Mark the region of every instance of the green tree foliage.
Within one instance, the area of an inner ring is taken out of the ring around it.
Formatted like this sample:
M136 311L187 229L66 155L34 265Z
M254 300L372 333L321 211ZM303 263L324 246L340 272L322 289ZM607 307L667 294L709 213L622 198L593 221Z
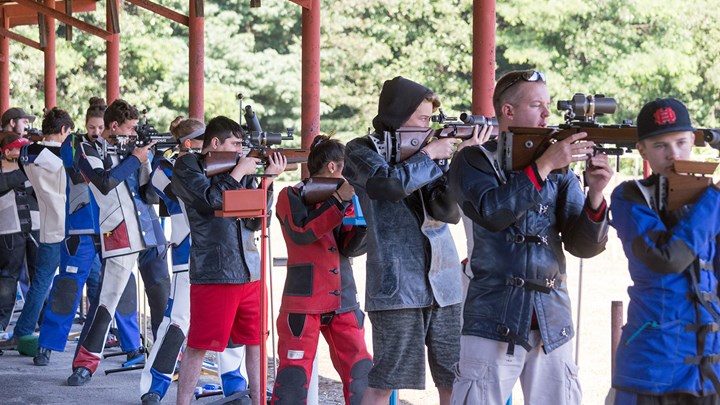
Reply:
M569 98L574 92L600 93L615 97L619 103L619 111L609 121L634 118L644 103L657 97L675 97L685 102L700 126L718 126L717 114L720 107L719 82L715 74L720 72L718 61L720 30L718 26L719 18L712 5L713 1L700 1L689 8L687 2L676 0L660 3L650 0L545 1L515 0L498 4L498 65L500 71L509 70L518 66L539 68L547 72L551 94L557 98Z
M656 97L673 96L687 103L698 126L720 126L720 21L714 0L697 0L691 8L682 0L669 0L660 4L653 0L545 0L506 0L497 3L497 75L514 69L535 68L546 72L552 99L566 99L576 92L605 94L617 98L620 110L605 122L633 119L643 103ZM445 111L453 115L471 107L472 0L338 0L322 2L321 132L337 131L344 140L364 133L376 112L377 96L384 80L401 75L428 85L442 96ZM221 114L239 119L237 94L241 92L256 111L265 130L279 131L294 126L299 134L301 107L301 7L287 0L263 0L261 8L251 9L247 0L206 1L205 10L205 118ZM188 99L187 58L188 53L187 28L125 2L121 13L121 97L149 111L149 118L162 131L176 115L187 115ZM58 105L69 110L80 126L89 97L105 94L105 42L75 29L72 43L57 38ZM42 53L11 41L11 103L39 111L43 104ZM105 24L104 2L97 2L97 11L76 16L101 27ZM158 0L165 6L187 14L187 0ZM19 27L14 30L36 40L37 27Z

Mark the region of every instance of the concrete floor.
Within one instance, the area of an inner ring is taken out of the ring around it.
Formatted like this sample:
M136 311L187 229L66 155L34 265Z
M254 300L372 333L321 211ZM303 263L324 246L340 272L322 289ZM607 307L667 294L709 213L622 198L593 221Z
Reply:
M89 383L81 387L71 387L66 385L66 379L71 373L71 362L77 343L69 340L65 352L52 352L49 366L39 367L34 365L31 357L22 356L17 351L5 350L0 360L0 404L54 404L111 405L140 404L139 382L141 370L133 370L105 375L105 370L119 368L126 359L124 355L103 359L98 369ZM176 399L177 383L172 384L162 403L174 404ZM209 404L221 398L220 395L193 401L198 404ZM199 385L218 382L215 377L202 376ZM106 349L105 354L120 352L119 348ZM80 330L80 325L74 325L73 330Z

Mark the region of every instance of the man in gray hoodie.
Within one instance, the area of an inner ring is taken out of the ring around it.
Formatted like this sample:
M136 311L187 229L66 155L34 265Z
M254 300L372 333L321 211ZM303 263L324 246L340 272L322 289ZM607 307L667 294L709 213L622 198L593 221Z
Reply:
M449 197L445 172L437 162L451 157L459 140L452 138L434 140L403 161L389 161L384 157L399 151L391 150L389 154L380 153L394 147L391 141L400 127L428 128L432 114L440 105L439 98L428 88L405 78L397 77L385 82L379 100L378 115L373 119L374 132L347 143L344 176L354 188L359 199L368 225L366 277L366 310L372 323L374 364L368 378L369 386L364 395L363 404L386 404L393 389L425 389L425 345L427 349L431 373L439 392L441 405L449 403L454 378L453 367L459 358L461 283L459 258L447 224L439 220L441 212L432 212L432 201L453 200ZM479 143L479 130L476 135L465 143ZM453 202L446 205L457 209Z

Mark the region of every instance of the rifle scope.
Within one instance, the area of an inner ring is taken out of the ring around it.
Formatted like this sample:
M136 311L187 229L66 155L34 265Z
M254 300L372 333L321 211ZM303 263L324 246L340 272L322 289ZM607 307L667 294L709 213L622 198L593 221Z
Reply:
M707 143L712 147L720 150L720 129L704 129L704 138Z
M580 93L576 93L571 100L558 100L557 105L557 109L561 111L566 111L566 120L594 121L595 117L604 114L612 114L616 111L617 103L615 99L610 97L606 97L600 94L592 95L587 95Z
M244 117L249 131L255 131L259 132L262 131L258 118L253 110L251 105L246 105L244 109L245 111Z
M461 113L460 120L464 123L470 125L478 125L483 126L485 125L498 126L498 122L496 117L487 117L480 115L472 115L465 113Z
M282 141L289 140L293 140L293 135L284 136L280 133L267 132L263 131L261 132L257 132L253 131L253 132L246 133L246 142L249 146L253 147L266 146L279 145Z

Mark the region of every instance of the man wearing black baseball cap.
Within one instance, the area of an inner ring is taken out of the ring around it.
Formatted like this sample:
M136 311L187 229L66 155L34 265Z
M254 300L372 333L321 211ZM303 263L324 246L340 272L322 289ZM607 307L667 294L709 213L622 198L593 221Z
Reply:
M611 199L612 221L627 255L633 285L629 287L628 321L622 332L622 344L618 347L612 386L617 390L614 404L716 404L720 402L720 334L716 271L720 268L720 254L718 248L720 229L720 183L708 187L694 204L672 211L666 208L663 195L666 188L664 178L673 174L675 160L689 160L694 142L694 131L687 108L675 98L664 98L649 102L641 110L637 120L638 150L643 158L648 161L654 173L646 179L624 182L613 191Z
M637 146L640 154L651 166L653 173L665 176L672 167L675 160L688 160L694 143L694 128L691 123L688 111L681 102L673 98L658 99L646 104L641 110L638 116L637 122L638 142Z
M1 118L3 131L14 132L21 136L26 134L26 130L29 126L30 123L34 122L36 116L26 113L22 108L16 107L11 107L3 113Z

